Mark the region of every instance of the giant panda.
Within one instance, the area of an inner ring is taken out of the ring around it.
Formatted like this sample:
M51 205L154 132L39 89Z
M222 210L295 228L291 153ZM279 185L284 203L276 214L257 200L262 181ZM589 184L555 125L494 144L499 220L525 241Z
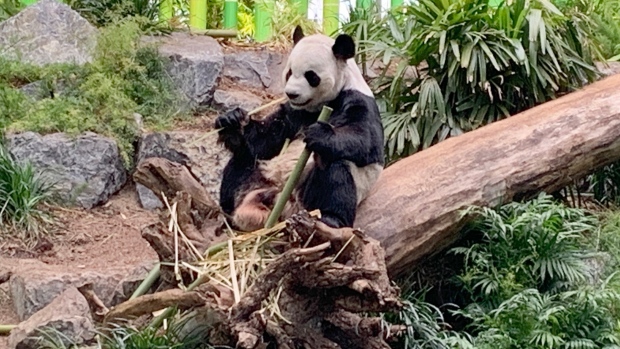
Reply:
M354 60L355 44L350 36L341 33L336 39L320 34L306 36L298 26L293 33L293 47L283 70L284 88L288 101L279 105L278 110L261 120L251 120L243 110L237 108L218 117L214 124L219 131L218 139L233 154L224 169L220 190L220 207L231 219L235 228L244 231L253 231L263 227L277 198L304 148L313 152L292 195L280 219L285 219L300 209L312 210L319 209L323 223L335 228L352 227L356 216L357 207L377 180L384 166L384 135L379 110L373 95ZM325 104L334 110L327 122L317 122L318 115ZM282 153L283 146L288 139L290 143Z

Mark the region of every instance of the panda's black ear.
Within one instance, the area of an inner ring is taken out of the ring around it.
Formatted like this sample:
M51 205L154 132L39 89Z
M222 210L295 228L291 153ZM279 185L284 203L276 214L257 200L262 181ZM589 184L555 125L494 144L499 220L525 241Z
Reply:
M346 60L354 57L355 53L355 44L351 36L344 34L342 34L337 37L333 46L332 50L335 56L339 59Z
M304 36L304 34L302 28L298 25L297 25L294 31L293 36L293 44L296 45Z

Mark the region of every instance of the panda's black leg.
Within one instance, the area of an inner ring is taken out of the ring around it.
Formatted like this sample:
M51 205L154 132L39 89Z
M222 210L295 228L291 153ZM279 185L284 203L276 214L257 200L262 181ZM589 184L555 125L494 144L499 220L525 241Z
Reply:
M314 168L302 185L301 198L303 206L309 211L319 209L321 213L321 221L330 226L335 228L348 227L352 227L355 219L357 196L355 184L349 170L349 166L343 161L340 161L329 164L325 169Z
M245 183L249 181L254 171L254 160L247 156L232 157L223 170L222 181L220 185L220 205L223 211L228 214L232 214L235 207L235 196L240 187Z

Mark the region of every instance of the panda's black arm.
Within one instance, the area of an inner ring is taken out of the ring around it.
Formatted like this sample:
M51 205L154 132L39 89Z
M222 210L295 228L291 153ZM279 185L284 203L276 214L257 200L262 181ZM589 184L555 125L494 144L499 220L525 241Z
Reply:
M360 106L354 106L345 110L345 113L352 113L344 116L344 118L355 121L350 121L340 126L335 121L336 127L326 123L318 123L311 126L306 133L305 139L308 149L317 153L325 160L331 162L342 159L351 161L361 166L373 163L383 163L383 130L379 118L372 118L379 114L368 113L368 109Z
M242 126L238 124L231 127L224 127L219 133L219 140L224 143L225 147L233 153L235 157L246 157L252 161L259 159L268 159L272 158L280 152L285 140L295 134L295 126L291 123L287 117L287 110L283 104L279 109L262 120L248 120L246 125ZM231 117L226 115L221 118ZM217 128L218 122L215 123Z

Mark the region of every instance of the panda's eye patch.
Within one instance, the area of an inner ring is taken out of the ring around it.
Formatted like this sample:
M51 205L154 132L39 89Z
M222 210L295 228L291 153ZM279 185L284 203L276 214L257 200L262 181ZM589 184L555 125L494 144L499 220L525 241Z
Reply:
M290 68L286 75L286 81L288 81L292 74L292 70Z
M318 87L321 81L320 77L313 71L311 70L304 72L304 76L308 82L311 87Z

